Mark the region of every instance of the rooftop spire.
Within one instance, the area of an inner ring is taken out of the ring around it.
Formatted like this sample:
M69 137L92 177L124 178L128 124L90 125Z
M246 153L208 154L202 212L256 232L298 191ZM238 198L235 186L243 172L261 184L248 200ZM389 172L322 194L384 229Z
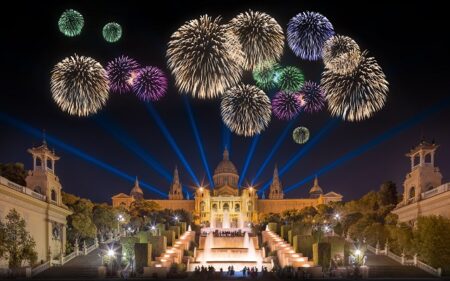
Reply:
M275 164L275 166L273 176L273 181L277 180L276 181L280 180L279 179L278 170L277 164Z
M42 132L43 141L44 142L42 142L44 146L47 146L46 136L46 132L44 128Z
M135 186L139 186L139 183L137 175L135 178Z
M178 184L179 182L179 175L178 170L176 164L175 167L173 175L173 182L174 184Z
M223 160L229 160L229 153L227 148L225 147L223 154Z
M318 177L319 176L315 175L314 184L314 186L318 186Z

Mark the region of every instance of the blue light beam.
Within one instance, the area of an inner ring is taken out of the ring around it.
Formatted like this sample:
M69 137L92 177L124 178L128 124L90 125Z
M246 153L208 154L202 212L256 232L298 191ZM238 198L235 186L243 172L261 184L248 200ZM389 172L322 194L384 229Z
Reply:
M230 155L231 155L231 136L232 136L231 132L227 126L222 122L222 146L221 151L225 150L225 148L228 150Z
M113 137L121 143L132 152L140 158L147 164L163 177L170 183L172 179L171 173L160 165L158 161L155 159L148 153L133 139L122 129L111 122L108 118L104 117L94 117L95 121L105 130L110 133Z
M275 144L272 148L272 149L268 155L265 159L263 163L260 167L252 181L252 185L254 185L257 180L269 163L270 161L278 150L283 142L287 136L291 131L292 128L296 122L297 121L293 120L288 123L288 124L283 131L281 135L277 140Z
M294 164L295 164L301 159L317 144L318 144L321 139L333 128L339 123L339 119L333 118L323 127L322 127L320 131L300 149L279 171L279 175L280 177L292 168ZM270 186L271 180L268 180L263 186L258 192L263 192Z
M304 179L286 188L284 191L287 192L291 191L314 179L315 175L319 176L349 161L366 152L372 148L396 136L402 132L408 129L421 122L431 115L437 113L445 108L450 105L450 98L446 98L440 103L436 104L429 108L412 117L378 136L372 140L360 146L354 150L348 153L323 167Z
M62 141L46 133L46 140L51 144L86 161L99 167L109 172L127 180L132 183L135 181L135 177L131 176L120 170L102 161L97 159L90 155L75 147L65 143ZM0 120L1 120L10 125L19 129L24 132L29 134L39 139L42 135L41 131L29 125L24 122L10 116L4 113L0 113ZM147 189L165 198L168 195L157 188L148 184L144 182L140 181L140 184Z
M176 143L174 139L165 125L163 121L156 110L153 106L152 104L147 102L146 105L147 110L156 122L156 123L162 132L164 136L169 143L172 148L177 155L184 166L190 175L196 185L199 186L199 181L198 179L191 168L183 154Z
M259 134L254 137L253 137L251 145L246 157L246 158L242 172L240 176L238 186L240 187L244 179L250 163L255 151L257 145L259 141L261 135Z
M189 119L196 141L196 143L200 153L203 165L207 174L208 179L211 187L213 188L214 186L213 180L210 172L209 167L204 150L203 142L202 142L195 119L191 106L187 97L183 97L186 109Z

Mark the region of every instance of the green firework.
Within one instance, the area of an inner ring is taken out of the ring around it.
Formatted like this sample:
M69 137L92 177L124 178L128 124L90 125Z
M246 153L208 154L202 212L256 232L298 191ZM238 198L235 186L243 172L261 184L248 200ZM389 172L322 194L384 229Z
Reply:
M77 11L72 9L67 9L69 10L64 11L62 15L60 17L58 21L58 26L60 31L65 35L71 37L76 36L80 34L84 25L84 19L82 15Z
M107 24L103 27L102 35L103 34L104 39L108 42L112 43L116 42L121 38L122 34L122 30L121 26L118 23L112 22Z
M288 67L283 68L280 74L279 78L279 82L281 90L289 92L295 92L299 90L303 85L305 80L304 77L303 73L299 68L291 66L286 66Z
M253 78L256 82L256 85L263 90L267 91L275 89L279 87L279 78L281 73L282 67L277 63L271 63L269 64L261 64L256 67L253 71Z

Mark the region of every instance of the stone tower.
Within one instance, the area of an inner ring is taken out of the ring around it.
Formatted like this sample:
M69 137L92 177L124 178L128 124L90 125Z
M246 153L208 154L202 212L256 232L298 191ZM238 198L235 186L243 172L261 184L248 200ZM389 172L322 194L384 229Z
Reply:
M413 148L405 155L410 158L411 166L411 171L407 174L403 184L404 190L403 197L404 205L419 201L421 198L421 193L428 191L442 184L442 176L438 167L435 166L435 153L438 146L434 142L430 143L423 140L415 147Z
M175 167L173 175L173 178L172 183L169 190L169 200L182 200L183 198L182 186L179 179L179 176L177 167Z
M32 155L33 161L33 169L29 171L26 180L27 187L40 194L46 196L46 201L59 206L63 206L61 193L62 187L58 177L55 173L55 162L60 159L54 152L48 148L45 138L45 136L42 145L28 149L28 152Z
M279 178L277 165L275 165L272 182L270 186L269 193L269 199L282 199L284 198L284 194L282 189L282 185L280 180Z
M309 192L310 196L310 198L319 198L322 194L323 196L323 191L321 187L319 186L318 181L318 177L316 176L314 180L314 184L312 188L311 188Z

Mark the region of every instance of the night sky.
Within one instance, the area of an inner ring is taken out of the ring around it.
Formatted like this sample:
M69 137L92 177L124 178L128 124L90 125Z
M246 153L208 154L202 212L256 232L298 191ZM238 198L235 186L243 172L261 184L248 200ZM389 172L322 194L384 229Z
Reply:
M50 71L57 62L75 53L93 57L105 66L109 60L123 54L133 57L143 65L155 65L168 72L165 56L166 46L171 34L186 21L203 15L222 16L225 22L244 10L251 9L266 12L275 18L284 29L291 17L302 11L315 11L323 14L332 22L337 33L352 37L378 61L385 73L390 84L389 98L386 107L368 120L355 123L341 122L331 130L299 161L282 178L283 186L290 186L315 173L323 167L449 96L450 85L449 50L446 38L449 34L447 9L433 2L407 3L366 1L355 4L345 1L202 1L196 2L163 0L154 5L143 6L144 1L33 1L29 3L14 1L7 5L21 5L3 10L1 56L2 66L0 104L0 112L20 120L39 130L45 129L47 133L128 174L167 192L170 183L98 124L98 118L107 119L110 125L119 128L170 173L177 164L182 182L185 186L195 186L194 182L142 102L132 95L111 95L106 107L97 114L88 118L73 117L61 112L52 99L49 87ZM343 194L345 200L356 199L371 190L377 189L383 181L394 180L400 189L405 175L409 168L409 160L403 155L423 137L441 144L436 160L447 182L450 174L450 111L448 107L349 161L330 170L320 176L319 181L325 192L332 190ZM54 148L61 159L55 167L64 191L97 201L110 201L111 196L120 192L129 193L133 183L122 178L59 148ZM183 96L177 93L172 76L168 95L154 105L197 177L207 183L207 178L184 105ZM211 172L221 159L223 150L222 125L219 109L219 100L200 100L189 98L198 126ZM31 169L31 158L26 149L41 142L40 138L31 135L11 125L0 118L0 162L22 162ZM245 185L252 180L262 163L288 123L274 119L262 134L247 172ZM66 37L58 31L57 22L62 12L70 8L75 9L84 15L85 25L80 36L73 38ZM271 178L275 162L282 168L295 153L304 147L293 142L289 134L257 182L261 185ZM308 63L296 58L286 44L281 64L302 67L307 79L319 82L323 62ZM251 142L251 138L231 136L231 159L241 173ZM295 123L309 128L313 137L329 122L330 116L326 110L318 114L302 114ZM123 35L120 41L114 44L106 43L101 34L102 26L111 20L122 24ZM290 198L306 196L313 182L309 182L286 194ZM250 73L245 73L244 82L253 83ZM148 190L144 190L147 198L159 198Z

